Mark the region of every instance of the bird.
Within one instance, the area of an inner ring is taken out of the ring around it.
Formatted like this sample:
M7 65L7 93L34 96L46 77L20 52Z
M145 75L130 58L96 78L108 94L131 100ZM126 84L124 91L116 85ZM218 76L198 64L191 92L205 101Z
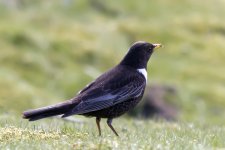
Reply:
M127 53L123 59L114 67L110 69L101 75L89 84L84 88L73 98L60 103L36 109L27 110L23 112L23 118L30 121L34 121L45 118L55 116L61 115L62 118L74 115L82 115L88 117L95 117L98 130L99 136L101 136L101 131L100 124L101 118L107 118L107 124L111 129L116 136L120 136L118 134L112 125L112 120L124 114L131 109L133 109L141 100L143 96L145 89L147 81L147 65L149 60L155 49L162 47L162 44L152 44L148 42L142 41L138 41L133 44L129 49Z

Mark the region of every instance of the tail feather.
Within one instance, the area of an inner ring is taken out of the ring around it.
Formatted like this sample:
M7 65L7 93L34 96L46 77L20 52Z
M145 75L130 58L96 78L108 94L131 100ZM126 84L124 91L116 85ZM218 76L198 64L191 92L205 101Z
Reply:
M54 105L49 106L36 109L30 110L26 110L28 111L23 112L23 117L24 119L28 119L29 121L33 121L45 118L54 116L63 114L69 111L75 106L77 105L71 102L73 101L67 101L65 102Z

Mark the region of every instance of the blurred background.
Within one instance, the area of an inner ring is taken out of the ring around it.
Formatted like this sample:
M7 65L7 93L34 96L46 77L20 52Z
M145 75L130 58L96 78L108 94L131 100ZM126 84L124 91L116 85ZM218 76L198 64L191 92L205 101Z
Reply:
M123 117L139 117L150 118L156 115L161 116L167 119L188 122L196 122L208 124L225 124L225 20L225 1L221 0L208 1L192 0L172 0L168 1L162 0L153 1L145 0L123 0L119 2L112 0L107 1L99 0L15 0L0 0L0 118L11 116L21 117L21 112L27 109L53 104L72 97L84 86L104 72L118 63L126 53L131 44L137 41L142 40L154 43L162 43L165 47L155 52L148 65L148 82L149 86L145 94L145 100L133 111Z

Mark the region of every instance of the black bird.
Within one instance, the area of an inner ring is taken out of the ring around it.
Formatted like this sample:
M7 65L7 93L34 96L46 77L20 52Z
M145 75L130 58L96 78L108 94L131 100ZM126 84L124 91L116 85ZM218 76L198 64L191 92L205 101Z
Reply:
M147 79L147 63L154 50L162 46L159 44L153 44L146 42L140 41L133 44L126 55L120 63L116 66L103 74L95 80L88 85L82 90L73 98L64 102L57 104L45 107L27 111L23 112L23 118L33 121L44 118L58 115L62 115L62 117L67 117L73 115L82 115L87 116L96 117L96 121L99 133L101 136L100 122L101 118L107 118L107 124L118 137L118 135L112 125L112 119L120 116L129 110L136 106L143 96L146 85Z

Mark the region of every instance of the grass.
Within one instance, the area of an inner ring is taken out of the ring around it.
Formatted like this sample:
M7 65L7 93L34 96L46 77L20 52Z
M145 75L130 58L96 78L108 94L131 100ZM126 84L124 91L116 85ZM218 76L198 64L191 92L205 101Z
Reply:
M143 0L139 1L131 0L122 0L119 5L116 1L110 0L106 3L102 1L77 0L68 5L63 1L32 1L25 0L17 7L6 6L4 1L0 1L0 88L0 149L84 149L96 149L100 148L105 149L186 149L211 149L224 148L225 98L225 71L224 67L225 63L225 27L224 16L225 12L223 0L217 0L213 1L207 0L203 2L199 0L172 0L167 2L163 0L151 1ZM150 86L152 83L175 86L179 94L172 100L179 110L178 123L168 123L164 121L142 121L124 117L114 121L114 125L122 137L116 138L104 124L102 137L98 137L94 119L85 119L83 124L65 122L61 120L45 120L38 122L28 123L21 119L21 112L29 108L35 108L59 102L72 97L83 87L103 72L117 64L125 54L132 43L141 40L164 44L165 48L158 51L152 57L148 66L148 82Z
M102 128L102 137L98 136L97 128L95 124L95 119L88 119L80 118L85 122L81 123L72 123L57 119L49 119L47 120L29 124L21 120L19 121L9 121L5 122L1 121L0 136L0 148L5 149L43 149L41 148L50 149L197 149L215 149L224 148L225 144L224 140L225 136L225 126L208 126L192 124L176 123L160 121L147 121L131 119L126 119L122 118L114 120L114 126L119 133L120 137L116 137L107 126L105 120L102 120L101 124Z

